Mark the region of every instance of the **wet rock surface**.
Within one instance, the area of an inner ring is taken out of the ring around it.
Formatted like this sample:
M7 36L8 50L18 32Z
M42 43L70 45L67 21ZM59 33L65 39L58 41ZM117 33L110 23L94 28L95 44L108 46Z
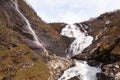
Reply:
M119 61L120 63L120 35L119 37L120 33L120 23L119 25L120 17L118 16L120 13L119 9L118 11L113 12L109 13L106 13L102 15L95 19L93 19L89 21L83 22L83 24L85 24L89 25L92 30L93 31L89 31L88 29L90 36L91 34L94 38L93 44L91 45L83 51L84 52L80 54L73 57L74 59L78 59L87 60L89 65L95 66L99 65L96 63L98 62L102 63L102 66L105 66L100 68L102 68L103 69L103 73L100 73L99 79L102 80L116 80L116 75L119 71L119 67L118 69L114 67L108 67L108 65L116 66L114 65L117 64L118 64L117 66L120 66ZM116 71L118 72L114 72L114 70ZM106 67L107 68L103 68L105 67ZM78 22L77 24L79 24ZM120 78L118 79L119 80Z
M34 10L29 7L23 0L18 0L19 7L21 12L28 18L32 27L35 31L39 38L39 41L41 41L48 51L49 55L45 54L43 50L39 47L34 44L33 40L33 36L29 33L27 29L25 28L26 24L21 17L17 12L13 3L11 2L15 0L0 0L0 80L21 80L25 79L30 80L38 80L42 77L42 80L47 80L48 78L51 80L57 80L59 76L60 77L64 70L74 65L74 61L65 59L63 57L66 57L66 53L64 52L70 45L73 42L74 38L69 38L60 35L61 30L67 25L64 23L47 23L41 20L34 11ZM89 65L97 67L101 65L102 72L97 74L98 80L120 80L120 15L120 10L117 11L108 13L106 13L101 15L97 18L84 22L80 23L88 26L84 29L89 32L88 33L88 34L93 36L95 38L94 39L93 43L80 54L72 57L74 59L82 60L86 60L87 61ZM78 77L74 77L69 80L79 80ZM76 22L76 25L80 26L80 24ZM47 75L42 75L42 74L46 74ZM81 27L80 30L82 30L83 31ZM62 56L62 57L58 57L58 56ZM44 73L42 72L44 69ZM27 75L29 72L29 76Z
M81 80L76 76L70 79L68 80Z

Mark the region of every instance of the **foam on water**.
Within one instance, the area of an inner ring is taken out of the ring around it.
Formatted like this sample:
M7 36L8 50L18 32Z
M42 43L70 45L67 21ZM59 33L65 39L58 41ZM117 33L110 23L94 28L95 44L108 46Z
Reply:
M87 64L87 62L83 61L81 61L75 60L75 66L70 68L66 70L63 74L58 80L67 80L73 77L77 76L79 79L80 80L97 80L96 73L100 72L102 70L100 68L92 67Z

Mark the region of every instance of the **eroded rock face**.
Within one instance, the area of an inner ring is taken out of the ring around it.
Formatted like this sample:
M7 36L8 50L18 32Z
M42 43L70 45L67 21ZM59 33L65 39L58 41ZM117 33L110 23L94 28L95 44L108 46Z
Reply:
M31 26L35 32L39 39L47 49L48 50L52 53L56 54L60 56L65 56L65 53L64 52L67 46L68 45L64 42L67 41L63 38L61 36L59 33L59 30L67 24L61 23L60 23L55 26L59 25L57 26L61 25L60 26L57 30L53 27L54 28L50 27L53 25L48 24L45 22L40 19L42 18L39 18L32 8L31 8L22 0L18 1L18 3L19 9L22 13L29 21L31 25ZM2 0L1 3L0 8L1 10L0 15L2 19L1 24L5 25L7 28L11 29L16 32L20 34L23 38L22 38L24 41L25 42L38 53L40 54L41 50L42 51L39 47L39 50L38 47L34 45L33 41L33 37L29 32L26 27L26 24L24 20L23 19L15 9L14 0L6 1L8 0ZM63 48L62 45L65 45ZM5 22L7 23L2 23ZM50 47L51 46L53 47Z
M120 16L119 18L120 12L120 10L117 11L109 13L106 13L102 15L95 19L90 20L82 23L85 24L89 25L90 29L88 30L89 34L93 36L94 38L94 39L93 43L80 54L73 57L73 58L78 59L87 60L90 65L95 66L93 63L97 62L96 61L99 62L103 63L103 66L106 67L103 71L105 75L102 74L101 76L107 76L110 78L107 80L115 80L116 76L115 76L119 71L120 68L116 69L117 68L112 68L112 69L107 66L108 64L113 65L117 64L119 66L120 66L120 64L118 64L120 62L120 35L119 37L120 33L120 26L119 21L120 23ZM95 62L92 63L91 60L94 61L95 59ZM114 70L118 72L114 73ZM107 69L107 71L109 70L110 72L106 72ZM79 24L78 22L77 24ZM103 67L102 68L103 70ZM102 80L102 77L101 78Z
M33 44L33 36L29 33L27 31L25 27L26 25L25 21L23 20L19 14L15 9L15 5L11 2L15 0L1 0L0 3L0 76L0 80L16 80L21 79L19 80L29 79L27 80L33 79L37 80L41 79L43 80L47 80L50 75L49 76L49 71L48 66L46 66L44 61L42 59L37 53L42 54L43 52L40 47L38 49L38 47L36 48L36 45ZM45 40L42 41L46 41L46 43L45 47L52 53L52 52L60 54L64 53L64 49L62 48L57 49L62 44L53 37L55 36L51 37L51 34L47 33L50 31L50 33L54 34L54 29L52 32L52 29L48 28L48 25L39 18L36 14L26 3L21 0L18 0L19 7L22 13L26 16L30 16L29 18L29 20L31 23L32 27L36 30L36 34L41 38ZM56 46L53 48L49 49L50 46ZM28 14L24 14L27 13L24 11L29 11ZM35 49L31 49L33 46ZM43 70L45 72L40 72ZM42 75L42 74L46 74L47 75ZM35 23L32 21L36 21ZM30 15L31 15L33 16L31 17ZM29 72L29 76L28 74ZM35 24L32 24L33 23ZM46 38L43 38L44 37ZM38 51L35 51L36 50Z
M15 9L15 7L14 0L1 0L0 3L0 54L0 67L1 65L0 72L1 76L0 77L1 80L3 79L10 80L14 79L15 80L22 79L20 80L27 79L31 79L40 80L38 79L46 80L50 76L49 73L51 71L52 78L57 77L60 75L61 71L65 70L66 69L73 64L71 61L72 60L67 60L63 58L55 56L49 56L55 54L57 54L56 55L65 57L66 55L64 51L69 44L68 39L64 37L63 37L59 34L61 29L67 24L63 23L59 23L54 26L43 21L37 15L32 8L31 8L22 0L18 0L18 4L20 12L27 18L30 23L33 30L35 30L35 32L41 42L48 51L50 55L45 54L43 50L38 46L35 45L33 41L33 35L30 34L26 27L26 23L23 19ZM41 76L41 72L42 68L46 75ZM28 71L30 75L29 76L25 75L28 74ZM48 57L43 57L43 55L45 55ZM45 64L46 61L47 67ZM34 75L34 71L36 72ZM7 54L10 53L9 55ZM49 71L48 69L49 66ZM21 45L22 43L22 47ZM8 71L8 75L7 73ZM54 77L53 75L54 73Z
M74 61L73 60L69 60L58 56L53 55L55 56L49 56L50 58L48 62L47 60L47 64L51 72L51 77L50 75L49 80L57 80L60 76L61 74L62 76L63 71L67 69L71 66L75 65Z
M62 71L66 70L69 67L74 65L74 63L72 60L68 60L63 58L61 58L66 56L65 51L67 47L71 44L74 39L70 39L66 37L61 36L60 34L61 30L67 25L64 23L47 23L41 20L33 10L22 0L18 0L18 2L20 10L23 14L29 21L33 29L36 33L40 40L48 51L49 55L45 54L41 48L37 46L33 43L33 36L29 33L27 32L26 27L25 29L26 24L19 14L17 12L15 9L15 5L11 2L15 0L0 0L0 76L1 74L0 79L3 80L8 80L16 79L14 80L23 79L34 79L39 80L41 73L39 72L43 69L47 75L47 76L41 76L44 77L42 80L46 80L47 78L55 80L61 75ZM93 36L94 38L93 44L92 44L87 48L83 51L83 53L73 57L74 58L88 61L89 64L93 66L99 66L102 62L102 73L98 73L98 76L99 80L119 80L120 78L120 44L118 39L120 38L120 10L110 13L106 13L102 15L95 19L84 22L81 23L90 26L85 28L89 35ZM75 77L70 80L76 80L79 78ZM35 75L32 71L33 71L37 72L36 73ZM51 74L51 78L50 76L49 71L50 70ZM26 76L29 72L30 76ZM116 45L116 40L118 40L117 44ZM80 23L76 23L77 26ZM39 67L43 67L40 70ZM62 56L63 57L58 57L58 56ZM25 75L22 73L26 73ZM47 67L49 67L49 70L48 69ZM45 64L46 62L47 66ZM57 55L52 55L55 54ZM19 72L22 71L21 73Z
M120 78L120 72L118 72L115 76L115 80L119 80Z

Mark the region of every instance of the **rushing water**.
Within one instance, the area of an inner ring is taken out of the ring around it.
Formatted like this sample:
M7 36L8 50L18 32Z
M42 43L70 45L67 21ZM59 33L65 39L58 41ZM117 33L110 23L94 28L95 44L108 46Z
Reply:
M66 36L71 38L75 38L75 39L68 49L67 48L68 57L70 57L76 55L80 53L91 44L92 44L93 38L92 36L89 36L87 32L82 25L81 23L79 28L78 26L74 24L72 25L68 25L64 28L63 29L61 33L61 35ZM96 73L100 72L101 70L100 68L92 67L88 65L86 61L83 61L75 60L75 66L72 67L64 71L63 75L57 80L67 80L77 76L79 79L80 80L97 80ZM83 31L80 30L81 27Z
M14 0L13 2L15 6L15 8L16 10L26 23L26 27L29 32L33 37L34 39L34 43L43 49L45 53L46 51L47 55L48 53L46 49L43 45L43 44L40 43L38 38L36 34L35 33L35 32L32 28L30 22L28 20L22 13L19 9L17 0Z
M92 67L88 65L85 61L81 61L75 60L75 66L68 69L67 69L61 77L62 78L57 79L60 80L67 80L71 78L76 76L77 77L81 80L97 80L96 75L96 73L100 72L102 70L100 68Z
M72 25L68 25L64 28L63 29L61 33L61 35L72 38L76 38L75 39L68 49L67 52L68 53L68 57L71 57L80 53L91 44L92 44L93 38L93 37L88 35L86 30L85 30L81 24L80 26L83 30L82 32L79 27L78 27L74 24L70 24Z

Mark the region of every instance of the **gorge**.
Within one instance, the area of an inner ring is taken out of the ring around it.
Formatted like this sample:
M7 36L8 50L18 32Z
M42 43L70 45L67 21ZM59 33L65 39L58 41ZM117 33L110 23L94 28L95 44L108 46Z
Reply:
M22 0L1 0L0 3L0 80L119 80L120 78L119 76L120 72L120 38L120 23L119 25L120 19L120 15L119 17L120 11L118 10L116 11L103 14L96 18L91 20L79 23L72 24L62 23L48 23L44 22L26 2Z

